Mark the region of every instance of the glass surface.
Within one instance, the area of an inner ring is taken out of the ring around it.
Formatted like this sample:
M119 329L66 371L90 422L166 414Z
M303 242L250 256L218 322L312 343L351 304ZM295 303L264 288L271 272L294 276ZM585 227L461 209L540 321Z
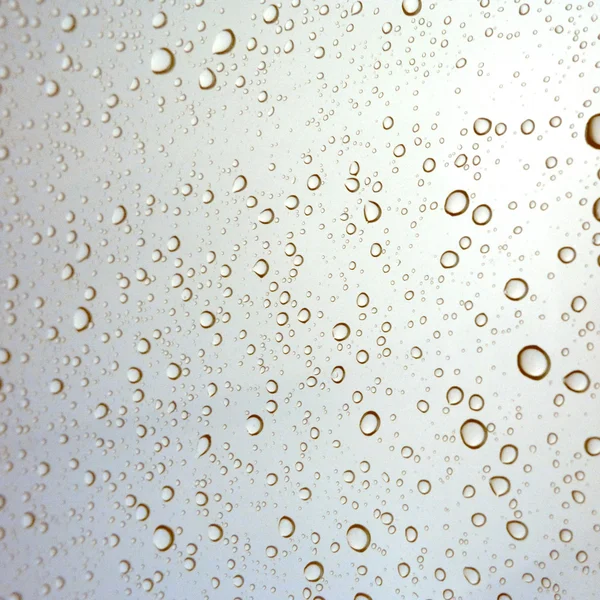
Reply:
M600 554L599 264L600 246L600 14L598 1L396 0L335 2L234 0L144 1L0 0L0 596L2 600L56 599L281 600L585 600L598 597Z

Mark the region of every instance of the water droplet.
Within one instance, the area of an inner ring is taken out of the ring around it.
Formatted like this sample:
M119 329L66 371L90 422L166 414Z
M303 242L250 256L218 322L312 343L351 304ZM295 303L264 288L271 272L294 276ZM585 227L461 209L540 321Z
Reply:
M600 455L600 437L593 436L586 439L584 445L585 451L591 456L596 456Z
M202 328L206 329L210 328L214 325L216 321L216 317L212 312L208 311L203 311L200 316L199 321Z
M570 390L576 393L584 393L589 389L590 385L590 380L588 375L584 372L579 370L575 370L566 375L563 379L564 385Z
M75 329L79 332L83 331L89 327L92 321L92 317L90 313L87 309L83 307L79 307L75 312L73 319L73 324Z
M217 82L216 74L210 68L206 68L199 74L198 82L200 89L204 90L208 90L214 88Z
M212 48L212 53L219 55L225 54L229 52L234 48L235 44L235 35L231 29L225 29L218 33L214 40Z
M479 118L475 120L473 127L475 133L480 136L486 135L490 131L492 124L490 120L486 118Z
M504 288L504 293L506 297L513 301L518 301L522 299L527 295L528 291L528 285L526 281L522 279L518 278L513 278L508 280Z
M290 538L294 533L296 528L295 523L291 518L287 516L283 516L279 521L278 527L280 535L285 538Z
M169 549L173 545L174 541L174 534L171 528L165 525L159 525L155 530L153 536L153 542L155 546L159 551L163 552Z
M360 429L362 433L366 436L371 436L375 434L378 430L380 426L380 417L376 412L372 411L368 411L361 416L360 425Z
M251 415L247 420L246 424L246 428L248 432L251 436L255 436L261 433L264 425L263 421L261 417L257 415Z
M263 19L265 23L269 24L273 23L278 19L279 15L279 9L274 4L267 6L263 12Z
M520 350L517 357L517 364L521 373L527 377L534 380L541 380L549 373L551 366L551 362L549 356L543 349L536 345L528 345Z
M599 113L592 116L587 122L585 132L585 137L586 141L591 147L596 149L600 149L600 113Z
M500 476L495 476L490 479L489 484L494 494L499 497L503 496L509 493L511 488L510 481L506 477Z
M167 73L173 69L175 62L175 58L172 52L166 48L160 48L155 50L151 59L151 69L154 74L163 74Z
M468 447L472 449L477 449L481 447L486 443L488 435L487 429L480 421L473 419L468 419L461 425L460 433L463 443Z
M211 446L211 435L207 434L201 437L198 442L197 451L197 457L200 457L207 453Z
M324 571L323 567L321 563L316 561L312 561L307 564L304 569L304 574L307 581L311 582L315 582L320 580L323 576Z
M481 577L479 572L476 568L472 567L465 567L463 570L463 574L468 583L475 586L479 584L481 580Z
M382 210L379 204L373 201L368 201L364 207L364 217L367 223L372 223L377 222L380 218L382 214Z
M457 253L453 251L449 250L444 252L440 258L440 263L443 268L448 269L453 268L457 266L459 262L459 257Z
M333 328L332 332L333 338L337 341L343 341L347 339L350 335L351 331L349 326L345 323L337 323Z
M506 527L507 531L512 538L518 541L524 540L528 535L528 528L523 522L515 520L507 522Z
M469 208L469 198L467 193L463 190L455 190L448 195L445 201L444 209L446 213L452 216L457 216L463 214Z
M422 0L402 0L402 9L405 15L410 16L414 16L418 14L421 10L422 6Z
M364 552L369 546L371 542L371 535L367 528L359 524L354 524L348 528L346 535L347 541L350 547L357 552Z

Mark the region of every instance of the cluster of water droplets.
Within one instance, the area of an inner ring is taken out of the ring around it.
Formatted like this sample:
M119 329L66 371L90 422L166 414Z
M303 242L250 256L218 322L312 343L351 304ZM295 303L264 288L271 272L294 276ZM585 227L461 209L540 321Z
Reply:
M113 2L96 5L10 0L0 4L0 176L3 184L0 211L2 329L0 333L0 548L3 557L0 599L75 598L358 600L491 598L495 600L594 598L600 586L598 351L595 346L600 290L600 70L598 3L397 0L324 4L304 0L229 2Z

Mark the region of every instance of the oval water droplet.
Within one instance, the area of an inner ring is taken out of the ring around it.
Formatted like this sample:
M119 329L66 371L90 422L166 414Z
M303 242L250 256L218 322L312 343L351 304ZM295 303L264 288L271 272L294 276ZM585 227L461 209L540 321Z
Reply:
M371 436L375 434L378 430L380 426L380 417L375 411L369 411L364 413L360 421L360 429L362 433L366 436Z
M255 436L261 433L264 425L263 421L261 417L257 415L251 415L247 420L246 424L246 428L248 432L251 436Z
M472 567L465 567L463 570L463 574L468 583L475 586L479 584L481 580L481 576L479 572L476 568Z
M169 549L173 545L174 539L174 534L171 528L165 525L159 525L155 530L153 536L153 542L155 546L159 551L163 552Z
M466 212L469 206L469 198L467 193L463 190L455 190L446 197L444 208L445 212L451 216L458 216Z
M371 536L369 530L361 524L354 524L347 529L346 537L348 544L354 551L362 553L369 547L371 540Z
M217 79L215 73L209 68L205 68L200 74L198 80L199 87L203 90L208 90L213 88L217 84Z
M74 314L73 319L73 324L75 329L79 332L83 331L89 327L92 321L92 318L90 313L86 308L82 307L78 307Z

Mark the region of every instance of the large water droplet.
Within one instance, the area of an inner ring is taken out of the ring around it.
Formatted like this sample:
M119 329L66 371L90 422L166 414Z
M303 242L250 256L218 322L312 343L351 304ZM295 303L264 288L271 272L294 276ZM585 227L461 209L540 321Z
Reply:
M521 373L527 377L534 380L541 380L549 373L551 366L551 362L549 356L543 349L536 345L528 345L520 350L517 357L517 364Z
M151 59L151 70L156 74L164 74L170 71L174 66L175 62L175 58L172 52L166 48L160 48L155 50Z
M214 40L212 47L212 52L218 55L225 54L229 52L234 48L235 44L235 35L231 29L225 29L218 33Z
M153 542L155 546L159 551L163 552L169 549L173 545L174 539L174 534L171 528L165 525L159 525L155 530L153 536Z
M568 374L563 378L563 382L566 387L570 390L576 393L583 393L587 391L590 386L590 381L589 377L585 372L578 370L574 370Z
M468 447L472 449L477 449L483 446L487 440L488 434L486 427L480 421L473 419L468 419L461 425L460 433L463 443Z
M354 524L348 528L346 535L347 541L350 547L357 552L364 552L369 547L371 540L371 535L367 528L359 524Z

